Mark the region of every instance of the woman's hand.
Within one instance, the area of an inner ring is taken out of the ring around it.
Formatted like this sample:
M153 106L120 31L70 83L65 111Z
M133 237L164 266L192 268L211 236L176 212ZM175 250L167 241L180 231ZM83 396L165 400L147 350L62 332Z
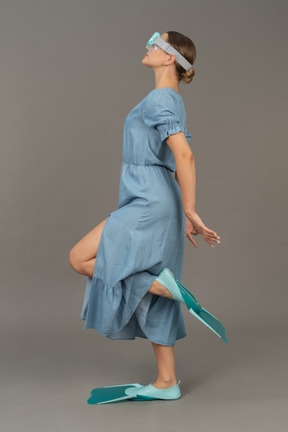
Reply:
M192 235L196 235L201 234L204 240L208 242L213 248L214 246L213 241L219 243L220 243L220 236L217 235L217 233L211 230L207 227L205 225L198 214L195 212L193 212L186 216L185 234L188 238L194 245L197 248L197 244L193 238Z
M185 234L189 240L193 243L195 247L197 247L197 243L195 241L192 236L193 233L193 235L197 235L199 234L197 230L194 227L187 217L186 217Z

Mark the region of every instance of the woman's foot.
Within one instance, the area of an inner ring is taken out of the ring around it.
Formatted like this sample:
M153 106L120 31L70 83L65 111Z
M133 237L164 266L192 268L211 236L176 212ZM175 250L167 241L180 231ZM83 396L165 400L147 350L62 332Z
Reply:
M179 386L180 380L176 384L168 387L167 388L168 383L164 383L165 387L163 388L156 387L151 383L147 385L140 388L130 387L125 389L125 394L132 397L132 400L141 401L145 400L164 399L168 400L179 399L181 396L181 391ZM172 380L171 384L174 382Z
M170 269L166 267L166 268L163 269L154 281L154 283L159 283L160 287L162 284L162 289L164 288L163 287L169 292L173 299L181 302L185 303L180 289L174 276L174 275Z
M168 382L164 382L160 380L157 379L156 381L152 383L153 387L160 389L164 389L169 388L174 386L178 383L176 379L175 377L175 379Z
M156 295L161 296L172 299L174 298L171 292L162 284L156 280L154 280L148 291L149 292Z

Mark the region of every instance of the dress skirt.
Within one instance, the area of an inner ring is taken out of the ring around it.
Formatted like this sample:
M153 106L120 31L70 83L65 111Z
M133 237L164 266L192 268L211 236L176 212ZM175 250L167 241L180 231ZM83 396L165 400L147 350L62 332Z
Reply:
M142 180L141 192L138 184L138 196L131 200L125 195L125 201L121 207L110 214L103 227L95 263L93 278L88 277L81 314L81 318L86 321L83 329L92 328L111 339L134 339L138 337L146 338L155 343L166 345L174 345L176 340L185 337L186 333L182 310L181 302L148 292L151 285L163 268L168 267L178 280L182 279L185 231L185 215L183 211L179 186L172 174L166 167L154 165L134 165L123 162L121 170L120 197L122 185L127 190L124 184L126 179ZM145 199L146 194L150 199Z

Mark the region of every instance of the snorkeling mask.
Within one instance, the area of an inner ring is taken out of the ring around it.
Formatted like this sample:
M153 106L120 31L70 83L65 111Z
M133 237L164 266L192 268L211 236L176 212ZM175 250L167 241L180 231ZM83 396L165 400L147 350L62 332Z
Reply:
M171 46L171 44L165 41L160 37L160 33L159 32L155 32L151 38L148 41L146 46L150 49L154 50L159 48L163 49L166 53L170 54L174 54L177 61L185 70L188 70L194 67L189 63L176 49Z

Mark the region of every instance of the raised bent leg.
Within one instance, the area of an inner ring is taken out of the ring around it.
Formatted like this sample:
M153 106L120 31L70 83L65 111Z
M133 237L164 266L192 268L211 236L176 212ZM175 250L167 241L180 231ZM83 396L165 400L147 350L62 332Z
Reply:
M108 218L106 218L93 229L89 232L70 250L69 257L69 263L72 268L78 273L92 277L94 272L95 262L96 257L104 225Z

